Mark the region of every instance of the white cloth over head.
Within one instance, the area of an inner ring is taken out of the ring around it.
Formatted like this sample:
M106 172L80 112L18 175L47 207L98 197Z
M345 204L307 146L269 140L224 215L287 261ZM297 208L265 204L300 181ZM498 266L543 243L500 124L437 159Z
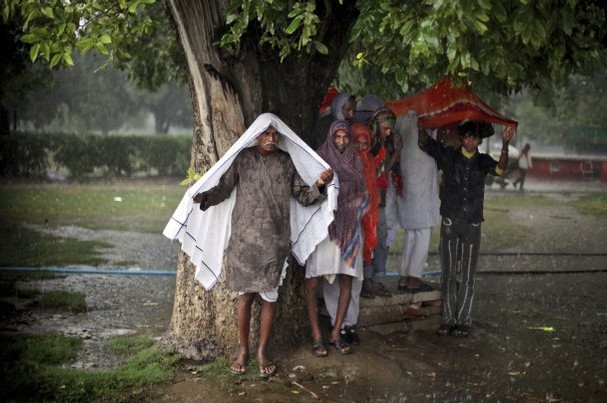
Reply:
M182 244L181 248L189 257L196 268L195 277L208 291L215 285L221 274L224 252L228 245L231 231L231 216L236 197L236 189L225 201L204 211L199 209L199 204L193 204L193 196L217 185L224 172L229 168L240 151L249 147L257 146L257 137L271 126L281 134L278 147L289 154L299 175L307 184L312 185L316 182L320 175L329 165L322 159L278 117L270 113L265 113L260 115L219 161L210 168L208 172L187 190L180 203L162 233L171 240L178 239ZM333 181L325 187L327 198L320 203L305 207L291 197L290 209L291 243L292 253L300 264L304 264L310 254L323 239L327 237L329 224L333 221L333 212L337 206L338 182L336 174ZM287 271L283 270L283 278Z

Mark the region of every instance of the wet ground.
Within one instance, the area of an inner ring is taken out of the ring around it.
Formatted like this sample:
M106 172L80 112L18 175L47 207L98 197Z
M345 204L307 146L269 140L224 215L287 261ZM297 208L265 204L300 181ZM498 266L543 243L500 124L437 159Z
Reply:
M557 211L517 210L508 218L529 225L537 235L529 250L540 254L486 254L480 258L474 309L474 326L470 338L440 337L435 334L436 318L418 321L411 331L383 335L364 328L358 329L363 341L350 356L342 356L332 349L328 358L321 359L313 357L307 344L290 353L274 351L274 358L281 370L271 381L260 381L254 373L243 377L233 376L219 384L189 370L181 371L173 384L151 388L144 393L145 401L266 402L352 401L359 402L498 402L607 402L607 220L581 215L567 207ZM103 341L115 334L146 334L161 337L170 319L175 278L171 275L95 274L69 274L64 278L21 285L39 289L66 289L85 292L89 313L76 315L61 313L25 311L11 323L2 323L3 331L61 331L82 336L86 347L74 367L100 369L116 364L103 348ZM178 246L158 235L93 231L72 227L54 230L84 239L109 240L120 247L111 250L107 256L114 262L137 260L136 270L170 270L176 267L175 257ZM565 198L578 197L579 193L569 189L533 187L530 180L527 192L547 192L548 197ZM430 270L436 270L434 258L430 259ZM428 276L427 281L438 282L438 276ZM19 305L27 301L13 301Z

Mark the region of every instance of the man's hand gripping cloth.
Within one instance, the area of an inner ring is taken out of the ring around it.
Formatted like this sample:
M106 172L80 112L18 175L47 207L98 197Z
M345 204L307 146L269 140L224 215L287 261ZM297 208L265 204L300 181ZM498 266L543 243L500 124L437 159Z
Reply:
M193 198L196 194L216 186L224 172L228 169L239 152L246 148L257 146L257 137L272 125L281 135L278 147L290 155L297 171L303 180L310 185L314 185L320 175L329 165L323 160L280 119L271 113L263 113L255 121L216 164L199 180L188 189L162 233L171 240L178 239L182 244L181 248L189 257L196 268L195 277L208 290L214 286L221 274L224 252L228 245L231 229L231 216L236 196L236 189L225 201L204 211L199 209L199 205L193 203ZM325 187L327 196L322 202L307 207L300 204L292 196L290 216L292 253L300 264L304 264L308 257L316 247L328 234L328 226L334 220L333 211L337 208L338 182L336 174L333 181ZM286 261L282 276L286 275Z

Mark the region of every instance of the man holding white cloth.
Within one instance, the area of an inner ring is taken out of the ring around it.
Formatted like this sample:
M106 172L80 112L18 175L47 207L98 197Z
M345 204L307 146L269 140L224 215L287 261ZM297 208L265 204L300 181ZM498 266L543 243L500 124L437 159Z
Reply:
M239 353L229 369L236 373L244 373L249 355L248 339L252 304L257 294L261 296L261 316L259 344L257 351L260 376L267 377L276 373L276 366L268 359L266 352L275 312L279 286L285 274L286 261L291 251L301 264L327 234L327 226L332 220L336 197L333 181L333 171L304 142L275 115L266 112L260 116L226 154L188 191L164 232L167 237L181 240L183 249L197 267L196 278L209 290L220 277L224 253L226 286L229 290L239 292L238 316L239 338ZM326 191L327 197L320 193L319 188ZM200 203L200 208L193 206L191 202ZM312 186L308 185L313 179L317 178Z

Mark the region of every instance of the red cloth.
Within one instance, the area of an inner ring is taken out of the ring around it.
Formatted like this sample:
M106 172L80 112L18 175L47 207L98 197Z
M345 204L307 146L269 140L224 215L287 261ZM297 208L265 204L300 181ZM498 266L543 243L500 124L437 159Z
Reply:
M321 113L322 113L329 107L330 107L336 95L339 94L339 90L331 85L327 91L320 106L319 111Z
M367 191L369 198L369 208L362 218L361 224L364 230L363 260L367 264L371 264L372 258L372 254L378 242L377 230L379 221L379 194L376 179L376 166L373 155L368 151L372 141L371 131L369 127L363 123L356 123L351 126L353 138L355 144L361 138L365 138L367 143L367 149L363 150L356 149L363 163L364 169L364 175Z
M408 97L387 102L387 106L395 112L397 116L403 115L410 110L415 110L419 118L418 125L422 128L439 128L455 124L465 120L484 121L517 128L519 122L506 118L478 97L469 86L455 87L452 83L450 76L446 76L437 83L431 87L421 92Z

